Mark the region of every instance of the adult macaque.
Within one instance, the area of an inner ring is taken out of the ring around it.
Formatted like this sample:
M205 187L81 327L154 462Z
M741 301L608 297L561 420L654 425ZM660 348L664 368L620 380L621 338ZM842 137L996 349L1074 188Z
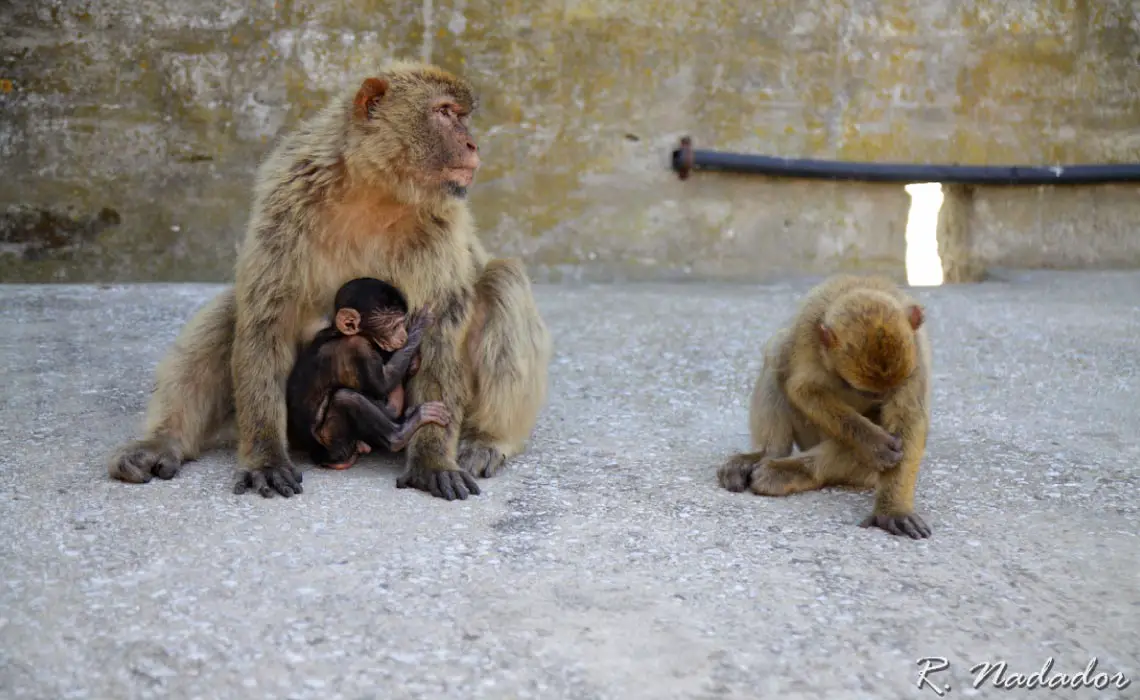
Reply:
M403 291L411 308L433 307L438 321L422 337L420 370L408 384L410 403L442 402L452 419L447 427L429 423L417 431L406 448L407 466L396 486L418 488L451 501L480 491L460 471L487 478L523 448L546 397L550 340L522 264L516 259L490 260L475 232L465 195L481 162L468 124L477 102L469 83L432 65L396 62L340 96L282 140L258 169L249 224L236 266L236 283L192 317L158 368L144 436L120 448L110 459L110 475L131 483L173 477L185 461L195 458L218 430L236 418L240 470L234 491L287 496L302 493L301 476L287 452L285 383L306 328L329 307L339 286L356 277L385 278Z

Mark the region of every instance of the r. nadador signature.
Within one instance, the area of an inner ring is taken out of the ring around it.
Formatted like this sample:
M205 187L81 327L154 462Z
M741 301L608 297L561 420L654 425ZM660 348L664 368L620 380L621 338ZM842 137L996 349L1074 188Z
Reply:
M1019 688L1076 689L1088 686L1102 691L1112 685L1121 690L1128 688L1132 681L1121 672L1110 674L1096 671L1098 661L1096 657L1091 658L1084 670L1073 674L1053 672L1054 658L1049 656L1040 670L1029 674L1017 673L1007 673L1009 665L1005 661L977 663L969 669L974 676L972 687L976 690L989 680L996 688L1007 689ZM942 697L952 689L949 684L940 683L929 676L947 670L951 663L944 657L924 657L917 662L921 667L917 685L918 689L929 688Z

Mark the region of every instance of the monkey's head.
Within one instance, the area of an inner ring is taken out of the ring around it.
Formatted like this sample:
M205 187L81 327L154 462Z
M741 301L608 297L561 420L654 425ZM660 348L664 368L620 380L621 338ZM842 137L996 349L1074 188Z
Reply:
M477 145L469 130L470 118L478 106L478 99L472 87L464 80L435 66L420 63L394 62L376 75L365 79L356 91L352 100L346 159L357 172L412 195L431 194L463 198L481 164Z
M822 350L827 364L849 388L871 399L881 399L899 386L913 374L918 362L915 333L924 322L923 306L915 304L903 307L888 295L876 291L860 290L843 295L830 306L818 328Z
M393 352L403 347L407 340L406 320L408 308L406 299L399 289L384 281L372 278L358 278L345 283L337 292L334 302L336 328L342 335L363 335L373 342L383 351Z

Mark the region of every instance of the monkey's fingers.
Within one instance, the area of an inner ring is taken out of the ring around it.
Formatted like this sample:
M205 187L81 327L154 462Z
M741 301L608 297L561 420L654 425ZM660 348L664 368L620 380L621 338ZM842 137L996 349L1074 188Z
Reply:
M499 450L493 446L483 445L473 442L466 442L461 446L457 461L461 469L474 476L485 478L490 478L497 474L505 464L505 455Z
M900 515L879 515L871 514L860 523L860 527L877 527L897 536L907 536L913 539L923 539L929 537L932 531L922 518L916 514Z
M414 488L426 491L436 497L450 501L455 500L464 500L470 495L479 495L481 492L477 484L471 476L463 471L444 469L433 469L421 467L412 467L397 479L397 488Z
M884 444L874 451L876 464L880 471L883 471L897 467L902 462L903 454L901 447L897 449L888 444Z
M271 498L275 492L286 498L303 493L301 485L302 474L292 465L276 465L260 469L244 470L240 473L234 487L233 492L239 496L253 490L266 498Z
M139 441L117 454L111 465L111 476L130 483L146 483L156 476L161 479L168 480L176 476L182 465L181 459L168 447L156 441Z
M440 472L438 479L441 489L448 501L453 499L446 496L449 491L460 500L464 500L470 495L478 495L482 492L473 477L465 471L456 471Z
M445 427L450 423L451 415L444 404L440 402L431 402L424 404L421 408L421 417L424 422L436 423Z
M303 491L301 484L300 473L291 465L276 465L264 470L264 478L268 486L281 495L286 498L296 495L300 495ZM266 497L272 496L262 489L261 494Z
M233 493L237 495L242 495L253 488L252 474L249 471L243 470L238 473L233 489Z
M753 473L762 460L762 456L755 453L742 453L734 456L725 463L719 467L717 474L718 482L723 488L733 492L742 492L747 490L750 486Z

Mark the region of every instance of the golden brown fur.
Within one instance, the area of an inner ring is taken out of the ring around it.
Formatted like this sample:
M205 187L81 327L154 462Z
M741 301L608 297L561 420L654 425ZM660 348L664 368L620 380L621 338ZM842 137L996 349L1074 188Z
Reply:
M550 338L533 300L525 270L518 260L491 260L477 237L464 194L477 165L477 151L465 128L477 101L468 83L431 65L397 62L332 100L328 106L288 135L257 169L250 223L237 261L235 283L193 316L158 369L155 392L148 407L145 437L121 447L110 459L110 475L132 483L172 477L183 461L196 458L212 435L236 417L241 472L235 491L256 490L264 495L301 493L300 474L289 461L286 446L284 384L299 344L307 340L344 281L365 276L389 280L404 292L412 309L430 304L438 321L424 336L419 371L409 384L410 402L443 401L452 415L452 429L429 424L418 431L407 449L407 470L397 481L449 499L468 495L454 472L461 467L487 477L523 448L546 397Z
M877 489L874 511L862 524L917 538L929 536L930 530L914 510L913 498L919 468L924 455L930 416L932 356L921 307L896 285L884 278L836 275L814 288L805 298L792 325L777 332L765 348L763 367L752 391L750 413L752 452L735 455L718 470L719 483L729 490L779 496L831 486L872 487ZM802 451L793 456L793 445Z

